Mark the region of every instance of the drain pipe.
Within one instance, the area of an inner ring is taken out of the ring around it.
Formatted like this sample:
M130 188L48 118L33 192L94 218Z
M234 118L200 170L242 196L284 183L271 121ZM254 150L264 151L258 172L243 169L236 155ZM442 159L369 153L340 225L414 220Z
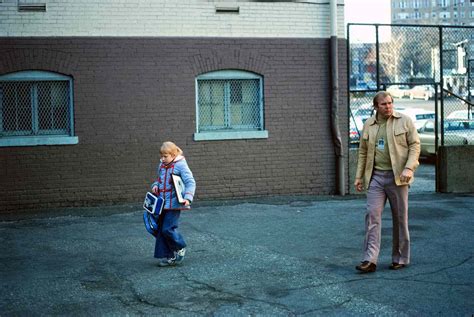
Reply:
M341 133L339 127L339 87L338 64L338 45L337 30L338 26L337 11L337 0L330 0L331 24L330 50L331 62L331 130L337 162L336 171L337 183L336 185L338 194L344 196L346 192L345 175L345 168L342 143L341 138Z

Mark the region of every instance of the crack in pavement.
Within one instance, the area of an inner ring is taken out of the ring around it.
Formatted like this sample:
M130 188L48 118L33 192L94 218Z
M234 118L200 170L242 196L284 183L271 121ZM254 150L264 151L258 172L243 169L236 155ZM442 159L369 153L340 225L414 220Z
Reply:
M352 301L352 298L350 298L346 300L336 304L323 307L315 309L308 310L298 314L299 315L305 315L320 311L326 310L328 309L330 310L339 308L343 306Z
M237 299L254 301L270 305L270 306L277 307L287 312L289 316L293 316L294 314L290 308L280 303L243 295L241 294L231 292L226 290L220 289L212 285L202 281L197 280L190 278L184 273L179 273L186 281L194 283L198 285L204 286L212 292L220 294L224 294ZM200 289L200 287L196 287Z

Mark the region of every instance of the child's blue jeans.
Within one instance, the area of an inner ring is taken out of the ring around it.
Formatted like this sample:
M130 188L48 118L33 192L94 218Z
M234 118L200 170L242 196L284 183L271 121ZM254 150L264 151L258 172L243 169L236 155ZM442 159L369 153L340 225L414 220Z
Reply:
M178 222L181 212L179 211L163 211L159 218L158 229L158 233L156 237L155 251L154 256L156 258L170 258L174 257L174 252L183 248L187 246L182 235L178 231Z

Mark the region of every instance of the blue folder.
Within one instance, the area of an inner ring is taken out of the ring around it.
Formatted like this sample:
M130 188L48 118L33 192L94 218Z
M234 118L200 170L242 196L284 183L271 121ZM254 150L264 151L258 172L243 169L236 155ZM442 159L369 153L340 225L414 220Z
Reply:
M162 211L164 204L164 200L159 196L157 196L149 192L147 192L145 198L143 206L144 209L148 212L155 215L160 215Z

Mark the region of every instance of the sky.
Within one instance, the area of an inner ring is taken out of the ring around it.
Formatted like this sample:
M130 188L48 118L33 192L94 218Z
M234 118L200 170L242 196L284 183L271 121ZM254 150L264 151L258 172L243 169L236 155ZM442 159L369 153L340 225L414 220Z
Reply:
M344 0L345 6L345 23L390 23L391 19L390 0Z
M391 24L391 7L390 0L344 0L344 7L345 23L370 23ZM375 29L372 27L367 27L355 26L351 28L351 43L370 43L375 41ZM390 32L389 28L380 29L379 40L382 42L390 40Z

